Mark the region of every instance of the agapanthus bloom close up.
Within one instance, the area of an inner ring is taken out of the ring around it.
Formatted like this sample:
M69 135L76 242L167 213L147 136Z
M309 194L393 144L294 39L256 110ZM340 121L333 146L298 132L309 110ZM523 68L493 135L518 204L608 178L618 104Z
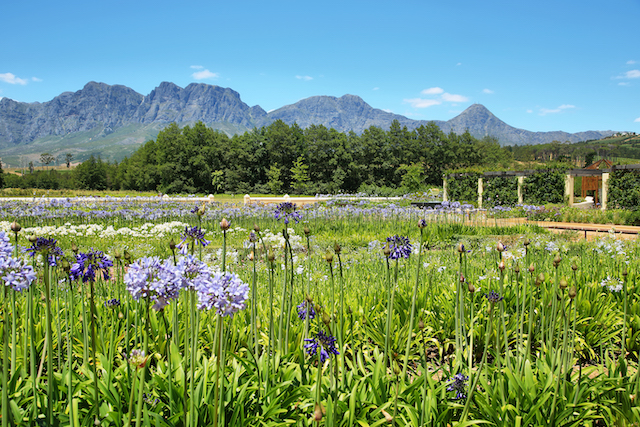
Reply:
M412 251L412 246L409 241L408 237L400 236L397 235L386 238L387 242L383 248L384 249L388 249L390 253L389 255L389 259L409 258Z
M78 253L76 256L76 262L71 266L70 275L72 280L82 279L83 282L95 282L97 273L101 274L104 280L109 280L109 268L113 266L113 262L106 257L103 252L91 249L89 252L83 253Z
M189 246L194 249L196 245L200 244L202 247L206 247L210 242L205 239L205 231L199 227L196 226L192 227L185 227L185 232L180 243L177 245L181 253L187 255Z
M305 299L302 303L297 306L298 313L298 317L302 320L306 320L307 308L308 306L309 319L311 320L315 318L316 314L316 313L312 304L309 304L307 300Z
M237 312L245 308L248 297L249 290L249 286L242 281L236 274L227 272L223 273L219 272L214 275L211 281L198 289L199 304L199 308L208 310L215 309L218 315L231 317Z
M454 399L458 400L461 399L465 399L467 396L466 392L468 377L460 373L459 373L450 379L450 384L447 388L447 391L453 391L457 393Z
M178 297L181 284L177 277L175 269L169 260L162 261L157 257L146 257L138 260L130 265L124 279L125 284L127 289L135 300L142 298L148 298L160 306L154 306L154 308L161 309L170 300Z
M57 240L52 238L49 239L41 237L38 237L31 247L24 250L32 257L35 257L36 254L40 254L47 259L49 266L56 266L59 258L63 256L63 252L57 245Z
M11 257L6 258L0 258L0 274L5 286L9 286L16 291L20 292L29 288L30 285L35 281L37 276L32 266L28 264L22 259Z
M274 218L277 220L283 219L285 225L289 224L290 220L294 220L296 224L302 219L302 215L297 209L297 204L290 202L283 202L278 204L274 213Z
M310 356L314 356L320 352L320 360L322 364L326 360L332 355L339 355L339 352L336 347L336 338L327 334L322 330L317 333L315 337L309 339L305 339L306 343L304 347L307 352Z

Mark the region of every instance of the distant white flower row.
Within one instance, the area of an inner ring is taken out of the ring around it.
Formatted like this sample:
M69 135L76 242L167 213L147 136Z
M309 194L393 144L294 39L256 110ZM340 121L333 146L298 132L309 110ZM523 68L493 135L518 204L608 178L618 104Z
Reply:
M115 228L111 225L89 224L74 225L67 223L61 226L43 226L23 228L21 232L24 236L34 235L40 237L64 237L68 236L75 237L96 237L106 239L110 239L118 237L155 238L161 238L182 233L189 224L177 221L170 222L159 224L146 223L140 226L129 228L130 227ZM7 235L11 235L10 222L6 221L0 221L0 230L4 231Z

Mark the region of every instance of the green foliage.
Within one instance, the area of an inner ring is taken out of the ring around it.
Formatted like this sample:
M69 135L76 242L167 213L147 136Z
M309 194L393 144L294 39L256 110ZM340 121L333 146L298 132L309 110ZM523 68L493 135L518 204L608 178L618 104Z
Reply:
M97 190L103 190L108 188L108 166L99 158L96 159L92 154L89 159L76 167L73 172L74 178L78 188Z
M281 194L282 190L283 184L282 180L280 179L282 174L281 172L281 168L278 167L276 163L270 166L270 167L267 173L268 182L267 183L271 194Z
M309 167L304 161L304 156L299 156L294 163L291 169L291 173L292 185L293 189L296 194L300 194L304 193L307 188L308 183L310 179L309 174Z
M489 176L484 178L483 183L483 204L488 207L497 206L512 206L518 203L518 199L517 191L518 187L518 178L513 176L508 177L496 176Z
M619 169L613 171L608 182L609 198L611 206L631 210L640 210L640 171L636 170L625 170Z
M420 190L424 185L424 165L420 163L412 163L409 165L402 165L397 169L397 173L401 174L402 178L401 183L401 188L405 189L407 193L408 192L416 192Z
M477 203L478 197L478 180L482 175L478 173L469 172L469 173L449 175L447 179L447 191L449 200L474 203L473 204Z
M564 203L564 195L565 175L562 170L554 169L556 170L541 170L525 178L523 186L523 202L527 204L535 204L539 205L547 203Z

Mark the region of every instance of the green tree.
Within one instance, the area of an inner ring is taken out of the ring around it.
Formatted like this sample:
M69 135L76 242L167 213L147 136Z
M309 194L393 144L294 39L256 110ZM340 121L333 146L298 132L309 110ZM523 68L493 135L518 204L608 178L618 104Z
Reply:
M271 193L275 195L281 194L283 185L281 178L282 173L280 168L275 164L270 166L269 170L267 172L267 177L268 181L267 184Z
M412 163L409 165L402 165L397 169L398 173L402 176L401 183L402 188L409 192L416 192L420 190L424 185L424 166L420 163Z
M47 152L48 153L42 153L40 156L40 161L43 165L47 166L55 161L55 156Z
M98 156L97 160L92 154L89 159L83 162L74 169L74 178L78 187L78 188L94 190L103 190L107 189L108 178L107 175L107 169L102 161Z
M304 156L299 156L294 163L292 168L291 168L292 186L296 194L302 194L307 190L307 186L310 179L309 174L309 167L304 161Z
M64 158L67 168L70 168L70 164L74 156L74 155L70 153L66 153Z

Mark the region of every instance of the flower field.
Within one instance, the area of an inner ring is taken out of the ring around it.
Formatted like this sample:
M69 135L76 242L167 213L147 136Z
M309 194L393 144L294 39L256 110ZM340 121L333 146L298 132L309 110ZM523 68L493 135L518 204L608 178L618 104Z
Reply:
M0 271L4 285L1 295L2 426L19 425L70 426L377 426L461 426L482 424L500 426L631 426L640 424L639 394L640 310L637 277L640 249L637 241L616 240L615 235L588 242L525 225L501 226L491 217L457 205L427 211L407 206L350 201L301 208L291 203L267 206L246 206L105 198L93 200L7 202L0 203Z

